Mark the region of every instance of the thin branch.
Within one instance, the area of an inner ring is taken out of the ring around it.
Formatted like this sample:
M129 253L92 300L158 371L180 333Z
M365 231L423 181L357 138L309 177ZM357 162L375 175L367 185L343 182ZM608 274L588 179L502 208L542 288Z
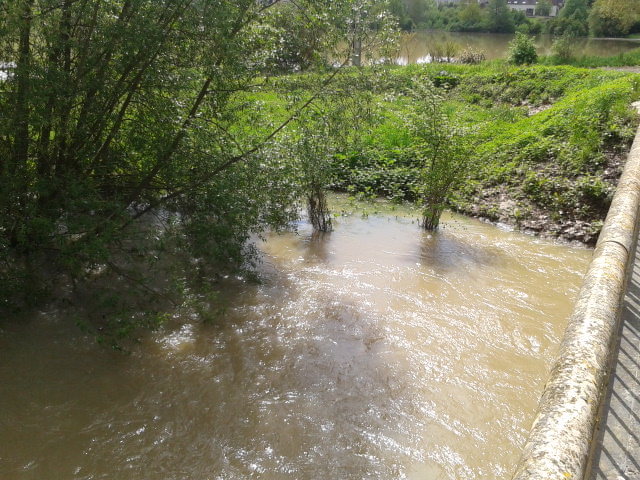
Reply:
M151 294L159 298L162 298L168 301L174 306L178 305L170 299L165 295L162 295L157 291L145 284L145 283L134 277L124 270L117 266L111 261L107 261L106 264L119 276L127 280L132 284L139 289Z
M231 158L217 167L207 175L203 177L197 182L181 189L180 188L166 195L156 202L151 202L144 208L131 217L121 228L124 229L135 220L141 217L161 204L185 194L190 189L196 188L205 184L224 171L245 160L251 155L261 150L264 146L293 121L319 97L347 63L347 59L342 65L333 72L323 83L321 88L305 102L281 124L268 135L261 140L258 144L242 153Z

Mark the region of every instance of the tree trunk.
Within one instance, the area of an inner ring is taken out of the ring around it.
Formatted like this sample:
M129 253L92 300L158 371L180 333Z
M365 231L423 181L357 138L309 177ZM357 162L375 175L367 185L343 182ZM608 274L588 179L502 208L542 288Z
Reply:
M332 230L332 225L330 212L327 205L325 193L321 187L314 186L308 197L308 211L309 219L315 231L328 232Z
M421 225L425 230L430 231L435 231L439 228L440 218L444 209L441 203L431 203L424 207L422 217L422 221Z
M31 43L32 9L34 0L28 0L23 2L23 6L20 15L19 40L19 50L18 61L16 67L16 82L17 86L14 117L15 133L13 153L13 172L26 166L28 158L29 148L29 95L31 63Z
M362 67L362 41L359 39L354 39L352 47L352 65L358 67Z
M9 188L11 201L7 208L8 217L13 217L14 221L8 236L11 247L17 247L20 242L18 233L23 223L24 212L28 199L28 191L29 179L27 175L30 141L29 134L30 122L29 103L31 64L31 35L33 15L32 13L34 0L27 0L22 3L19 21L18 59L15 70L16 88L13 117L13 126L14 134L11 155L6 163L7 169L7 176L10 180Z

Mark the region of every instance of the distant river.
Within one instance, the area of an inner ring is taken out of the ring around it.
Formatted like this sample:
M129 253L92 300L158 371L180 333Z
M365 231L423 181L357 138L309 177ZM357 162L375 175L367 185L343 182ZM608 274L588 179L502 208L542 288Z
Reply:
M508 44L515 36L510 34L469 33L438 31L418 31L408 34L404 34L400 49L398 63L403 64L424 63L429 61L429 55L430 47L437 43L454 42L462 48L472 46L483 51L487 59L505 58L508 50ZM576 38L576 55L613 56L640 47L640 40L622 39L587 38ZM538 52L543 55L551 54L551 46L554 40L552 36L539 36L533 37L538 48Z

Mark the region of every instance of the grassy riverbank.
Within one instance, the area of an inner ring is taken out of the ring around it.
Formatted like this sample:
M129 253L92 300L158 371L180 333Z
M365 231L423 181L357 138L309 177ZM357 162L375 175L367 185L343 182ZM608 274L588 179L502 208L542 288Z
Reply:
M630 104L640 96L640 78L635 74L612 71L583 69L566 66L536 66L514 67L497 61L478 66L444 65L421 65L392 69L368 86L377 97L376 124L347 150L335 156L332 166L334 177L332 188L361 196L383 195L395 201L414 200L419 187L416 183L418 165L413 154L416 141L408 131L402 119L413 109L421 108L407 94L419 78L429 78L440 90L461 125L473 129L475 146L469 158L469 174L448 197L449 206L457 211L496 222L507 223L537 234L590 244L595 242L608 208L638 123L637 115Z
M583 55L579 56L573 54L570 47L564 56L558 55L552 55L540 58L540 63L547 65L567 65L584 68L623 67L638 67L640 64L640 49L635 49L631 51L608 57Z

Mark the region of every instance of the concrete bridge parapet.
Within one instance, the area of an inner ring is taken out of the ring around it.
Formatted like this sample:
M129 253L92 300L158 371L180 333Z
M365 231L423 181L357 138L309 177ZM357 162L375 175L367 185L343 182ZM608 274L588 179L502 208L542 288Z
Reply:
M612 358L620 323L620 315L629 269L633 262L637 239L640 208L640 128L636 135L615 195L582 285L576 304L572 313L556 360L542 395L537 413L512 480L583 480L588 474L592 448L602 402L605 395Z

